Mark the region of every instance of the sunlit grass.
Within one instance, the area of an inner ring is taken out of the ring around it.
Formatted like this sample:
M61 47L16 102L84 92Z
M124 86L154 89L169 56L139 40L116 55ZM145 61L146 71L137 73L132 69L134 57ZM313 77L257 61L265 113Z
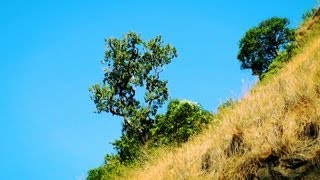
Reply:
M128 170L128 173L125 179L243 179L248 177L252 174L256 174L260 167L262 161L267 156L273 153L283 157L293 157L298 156L311 161L316 165L320 165L319 160L320 145L318 135L310 133L307 128L311 125L320 128L320 36L319 19L317 18L305 23L298 31L299 51L292 59L279 73L262 83L258 83L240 102L236 104L232 110L226 112L219 116L220 124L209 128L179 148L164 148L156 150L157 152L152 155L144 166Z

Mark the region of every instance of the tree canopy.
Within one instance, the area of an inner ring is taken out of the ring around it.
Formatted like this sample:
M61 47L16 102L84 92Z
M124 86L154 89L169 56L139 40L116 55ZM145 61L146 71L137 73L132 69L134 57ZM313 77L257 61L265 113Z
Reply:
M257 75L261 79L261 75L267 71L269 66L273 60L277 57L280 52L286 49L288 45L289 45L295 41L295 30L288 27L289 23L289 19L285 18L274 17L261 22L257 27L250 28L245 34L241 41L240 39L238 56L237 57L241 63L241 69L251 69L253 75Z
M108 65L104 70L104 78L102 84L93 85L90 89L93 95L92 98L96 106L98 113L105 112L120 116L124 118L122 138L114 143L115 147L119 152L121 158L126 159L130 156L131 147L145 143L148 138L149 132L158 109L167 100L169 95L167 85L167 81L160 79L160 73L164 70L164 66L170 63L173 58L177 57L177 50L169 44L164 44L160 35L147 42L143 41L140 36L133 32L130 32L121 39L111 38L106 40L107 48L105 52L105 58L102 63ZM139 99L140 95L144 95L143 100ZM134 144L128 145L129 142Z

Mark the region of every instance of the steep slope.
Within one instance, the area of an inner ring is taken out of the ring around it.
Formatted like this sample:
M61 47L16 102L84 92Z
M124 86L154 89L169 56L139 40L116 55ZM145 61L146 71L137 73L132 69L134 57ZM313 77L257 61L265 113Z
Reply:
M164 149L152 157L145 166L132 172L128 179L251 179L276 178L300 178L313 179L320 175L320 139L319 135L320 123L320 30L318 17L315 17L301 28L298 32L300 46L298 54L276 75L271 77L255 86L233 109L221 115L221 123L218 127L210 128L184 145L180 148Z

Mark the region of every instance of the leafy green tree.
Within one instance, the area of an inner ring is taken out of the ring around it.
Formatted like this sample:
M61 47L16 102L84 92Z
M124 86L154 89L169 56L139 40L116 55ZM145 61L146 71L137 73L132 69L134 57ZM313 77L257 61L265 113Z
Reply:
M168 94L167 81L160 79L160 74L163 70L164 66L170 63L173 58L177 57L177 50L169 44L164 44L160 35L147 42L143 41L135 32L130 32L121 39L111 38L106 40L107 48L105 52L105 58L102 63L107 65L104 71L104 76L103 83L94 85L89 90L93 93L92 98L96 106L98 113L105 112L118 116L123 117L124 120L121 139L116 141L114 145L123 161L131 160L137 153L133 153L131 147L135 147L145 143L148 139L153 122L158 108L162 106L164 102L168 99ZM143 93L145 99L139 98Z
M288 27L290 21L286 18L282 18L274 17L267 20L263 21L256 27L251 28L246 32L244 37L240 40L239 47L238 58L241 63L241 69L251 69L253 75L257 75L261 80L261 75L267 71L270 64L278 55L281 51L285 50L288 45L292 44L295 40L295 30Z
M210 122L210 118L212 117L212 114L205 110L198 104L190 101L184 100L180 100L176 99L171 101L168 106L167 113L163 115L158 115L155 123L153 129L152 127L153 141L154 145L159 145L166 144L164 145L175 144L180 144L187 141L191 136L201 131L203 127Z

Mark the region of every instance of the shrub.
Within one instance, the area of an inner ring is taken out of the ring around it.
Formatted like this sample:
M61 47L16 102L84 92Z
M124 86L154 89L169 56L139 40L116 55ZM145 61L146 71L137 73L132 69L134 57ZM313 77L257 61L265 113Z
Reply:
M128 135L122 135L121 138L112 143L112 144L117 151L120 159L120 162L124 164L128 164L132 163L139 158L140 154L141 143L140 142L137 138L128 136Z
M198 104L190 101L184 100L179 100L175 99L177 100L173 100L169 103L167 113L162 115L157 115L155 124L151 131L154 145L159 145L166 144L164 145L175 144L180 144L187 141L191 136L201 131L204 126L209 123L212 114L205 110Z
M106 155L105 160L105 165L101 166L98 168L93 169L88 172L88 175L87 180L106 180L115 179L119 178L122 174L122 168L125 166L120 163L120 157L117 155Z
M105 159L105 164L95 169L89 171L87 179L90 180L118 179L125 176L123 173L127 168L136 166L144 162L145 158L144 154L146 153L150 153L153 147L164 145L178 145L187 141L193 135L200 132L210 121L213 116L211 113L203 109L199 104L185 100L176 100L171 101L168 105L167 111L165 114L157 115L150 131L149 138L145 145L142 145L139 138L139 135L131 129L124 131L120 139L116 140L113 144L114 148L118 151L116 155L107 155Z
M309 10L302 15L303 20L305 21L311 18L315 15L318 10L317 8L313 8Z
M230 98L228 99L220 105L219 106L217 109L218 109L218 112L224 111L224 110L232 108L232 107L239 101L232 98Z

